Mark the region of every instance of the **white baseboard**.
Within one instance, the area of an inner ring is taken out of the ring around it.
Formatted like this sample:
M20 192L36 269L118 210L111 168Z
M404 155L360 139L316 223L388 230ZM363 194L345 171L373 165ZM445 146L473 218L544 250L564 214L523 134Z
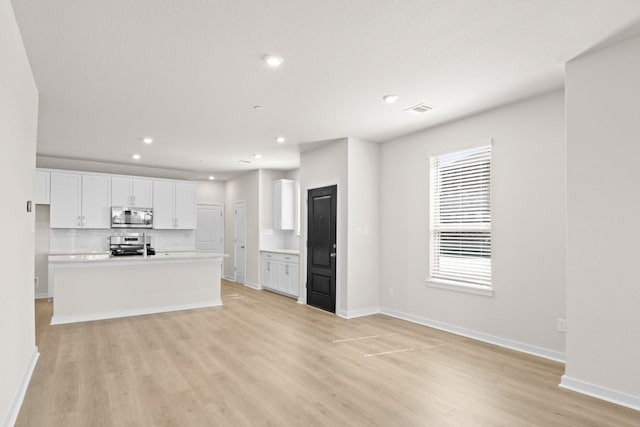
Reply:
M127 310L114 312L96 313L74 316L58 316L54 315L51 320L51 325L53 325L91 321L108 319L144 315L193 309L219 306L223 305L221 299L219 299L202 302L176 305L156 307L140 309Z
M380 313L393 317L430 327L474 339L525 353L563 363L565 362L565 354L560 352L499 337L484 333L463 328L449 324L389 309L381 308Z
M374 308L368 308L352 310L337 310L336 313L337 316L347 319L352 319L371 315L381 313L380 308L376 307Z
M559 386L565 389L593 397L636 410L640 412L640 396L635 396L613 390L580 380L564 375L563 374Z
M235 282L235 277L231 276L224 275L223 279L228 281Z
M18 389L15 395L8 412L2 424L3 427L13 427L16 421L32 376L34 370L39 356L38 348L34 346L31 356L26 366Z
M44 299L49 297L49 294L47 293L38 293L36 294L35 295L35 299Z
M245 282L244 285L245 286L255 290L261 290L263 289L262 285L258 284L256 284L249 282Z

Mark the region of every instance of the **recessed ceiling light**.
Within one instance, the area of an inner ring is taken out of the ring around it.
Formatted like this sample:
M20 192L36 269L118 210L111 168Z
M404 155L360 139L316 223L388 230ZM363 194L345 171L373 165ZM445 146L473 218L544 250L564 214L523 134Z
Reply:
M383 95L383 100L386 102L391 104L397 102L399 99L399 95L389 94L384 96Z
M212 175L208 177L209 180L213 180L216 178Z
M142 141L146 144L152 144L154 141L154 139L150 137L144 137Z
M253 155L254 159L258 159L262 158L262 154L257 153Z
M284 61L285 60L281 57L276 55L265 55L263 58L264 62L271 67L276 68L280 66Z
M131 158L135 160L139 160L141 159L141 155L136 153L137 154L132 154Z
M279 136L275 138L276 142L279 143L284 143L286 140L287 139L283 136Z

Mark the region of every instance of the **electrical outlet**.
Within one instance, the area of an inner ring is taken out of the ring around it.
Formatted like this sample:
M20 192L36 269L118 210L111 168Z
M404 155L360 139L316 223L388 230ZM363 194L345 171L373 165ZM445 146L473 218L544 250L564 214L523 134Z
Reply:
M566 332L566 319L560 318L558 318L557 321L557 331L562 333Z
M394 296L394 288L389 288L389 296L392 297Z

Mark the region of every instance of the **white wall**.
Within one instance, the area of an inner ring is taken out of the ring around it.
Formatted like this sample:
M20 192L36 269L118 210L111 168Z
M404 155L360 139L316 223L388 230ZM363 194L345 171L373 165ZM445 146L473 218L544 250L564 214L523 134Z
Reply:
M301 226L301 242L307 242L307 200L308 190L337 184L337 252L336 263L337 267L336 312L344 316L348 312L347 297L347 263L348 257L347 234L347 205L348 185L347 164L348 154L347 149L348 139L340 139L308 151L302 152L300 156L300 180L302 205ZM307 253L305 244L300 243L300 302L306 302L306 259Z
M638 164L640 157L640 38L636 38L576 59L566 65L568 188L567 334L566 373L562 381L563 385L640 409L640 288L638 279L640 230L638 226L640 215L640 168Z
M10 0L0 0L0 84L0 181L2 188L2 208L0 212L0 234L3 240L11 244L0 245L0 256L2 272L0 307L0 409L0 425L8 426L13 424L21 403L23 388L28 380L38 355L35 344L34 309L34 234L35 204L33 213L26 213L26 202L34 198L35 153L37 126L38 94L11 5Z
M234 209L235 201L245 200L245 256L246 262L245 281L254 286L258 286L259 282L260 259L259 250L259 170L254 170L225 181L225 253L230 255L225 260L224 271L227 278L233 276L235 258L234 249L234 226L235 222Z
M218 181L198 181L196 185L196 204L214 204L221 203L221 204L225 202L225 183Z
M483 339L553 358L563 358L564 335L556 331L557 319L565 317L565 173L564 100L562 92L555 92L408 136L383 144L381 150L381 278L380 295L382 308L390 313L421 322L456 330ZM429 189L428 159L430 154L461 148L484 138L493 138L492 230L493 234L492 259L494 297L481 296L428 287L425 281L428 269ZM393 287L394 297L389 296Z
M347 317L369 314L378 312L380 307L379 290L379 270L374 267L379 265L380 239L379 218L380 206L379 199L380 189L379 158L380 146L375 143L349 138L348 147L348 183L349 187L347 212L348 220L348 228L347 235L348 243L347 294L348 309Z

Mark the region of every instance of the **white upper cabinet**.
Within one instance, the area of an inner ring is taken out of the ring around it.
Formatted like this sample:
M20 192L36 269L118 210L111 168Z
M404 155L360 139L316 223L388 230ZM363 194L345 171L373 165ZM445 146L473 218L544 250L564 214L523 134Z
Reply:
M173 202L174 196L174 183L167 181L154 181L153 186L153 209L154 213L153 226L157 229L174 229L175 227Z
M73 173L51 172L51 195L50 224L51 228L85 228L106 229L110 228L111 190L111 180L109 175L96 175Z
M134 200L134 207L141 208L152 208L153 204L152 198L153 194L152 187L153 183L152 180L140 179L132 179L132 192Z
M119 206L143 208L150 208L153 206L152 199L152 180L124 177L114 177L111 178L111 196L113 206Z
M111 177L103 175L82 175L82 215L81 222L82 228L103 229L107 229L111 228Z
M162 181L153 181L153 190L154 229L196 229L196 222L195 184L188 182Z
M48 171L36 170L35 191L34 202L37 204L50 204L50 172Z
M50 228L81 228L81 208L82 186L82 175L73 173L65 173L51 172L51 188L50 199L51 203L50 212Z
M175 206L176 228L181 229L196 229L196 215L195 192L195 185L191 183L175 183Z
M286 179L281 179L273 182L273 228L277 230L294 230L295 226L294 215L295 185L295 181Z

